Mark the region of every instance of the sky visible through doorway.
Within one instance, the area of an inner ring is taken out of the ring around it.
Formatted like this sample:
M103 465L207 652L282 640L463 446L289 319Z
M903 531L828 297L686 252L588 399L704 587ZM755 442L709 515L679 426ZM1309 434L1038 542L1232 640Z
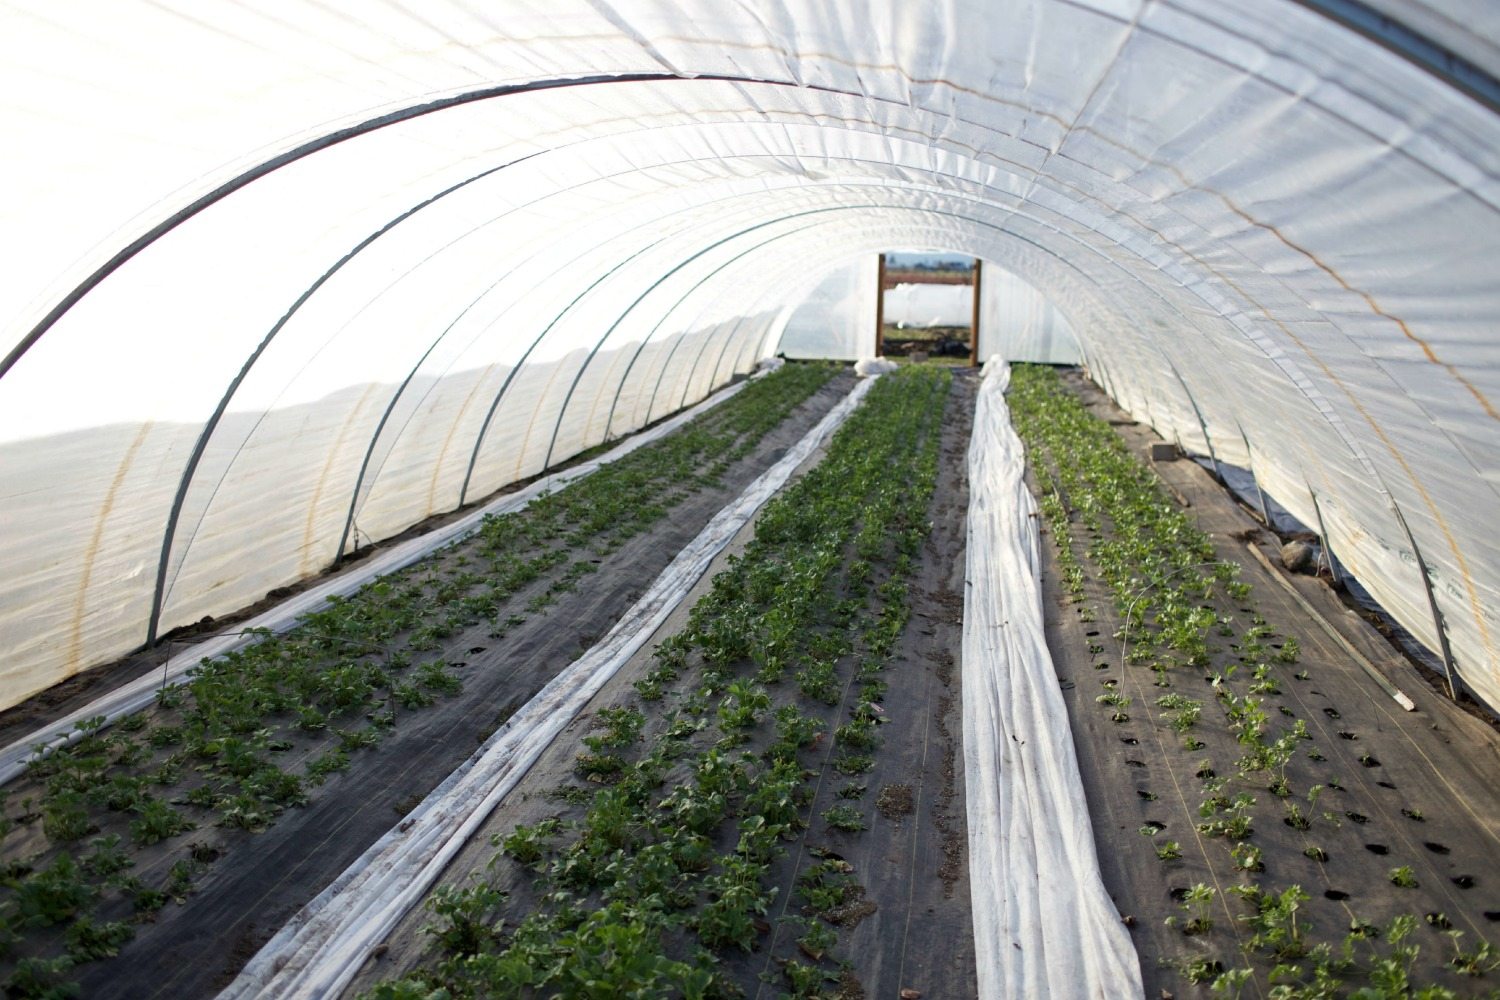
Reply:
M887 266L904 267L955 265L971 268L974 258L960 254L911 251L893 251L886 254Z

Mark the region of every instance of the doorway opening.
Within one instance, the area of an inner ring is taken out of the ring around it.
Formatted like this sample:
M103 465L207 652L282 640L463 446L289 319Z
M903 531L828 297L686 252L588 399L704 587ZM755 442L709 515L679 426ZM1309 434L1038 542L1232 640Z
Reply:
M955 363L977 364L981 297L981 262L975 258L956 254L915 251L892 251L879 255L879 291L877 299L875 355L914 360L945 359Z

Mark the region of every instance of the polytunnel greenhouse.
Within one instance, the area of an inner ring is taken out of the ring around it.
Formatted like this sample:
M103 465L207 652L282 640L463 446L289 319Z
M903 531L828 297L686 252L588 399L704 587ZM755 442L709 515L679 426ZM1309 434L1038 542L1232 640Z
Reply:
M0 971L7 997L928 997L1448 997L1500 995L1500 413L1500 7L1486 0L783 0L333 0L0 0L4 133L0 342Z

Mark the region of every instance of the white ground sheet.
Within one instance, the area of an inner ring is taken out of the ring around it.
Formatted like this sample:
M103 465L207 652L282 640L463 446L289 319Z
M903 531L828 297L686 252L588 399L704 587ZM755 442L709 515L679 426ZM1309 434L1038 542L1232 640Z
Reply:
M219 999L335 997L348 984L370 952L435 882L446 865L557 736L607 682L642 647L699 580L717 554L847 418L875 381L865 379L792 449L711 520L660 575L645 594L598 643L545 686L427 798L357 860L263 947Z
M84 720L103 716L107 724L151 705L162 685L184 682L186 673L204 660L220 656L255 640L243 632L250 629L268 629L277 634L291 629L302 616L324 608L331 596L347 597L378 576L395 572L422 559L443 546L459 541L478 531L484 518L520 511L540 495L557 490L671 433L683 424L737 394L746 383L740 381L674 417L630 438L604 455L541 478L521 490L500 497L463 518L392 547L297 595L243 624L239 630L202 640L168 659L162 671L153 672L115 690L0 750L0 787L22 773L39 744L50 749L73 742L79 736L75 725Z
M969 457L970 492L962 660L964 749L971 887L980 997L985 998L1140 998L1143 990L1135 948L1102 882L1068 720L1045 638L1041 604L1036 506L1023 481L1025 458L1003 397L1011 374L1006 363L990 361L978 397Z

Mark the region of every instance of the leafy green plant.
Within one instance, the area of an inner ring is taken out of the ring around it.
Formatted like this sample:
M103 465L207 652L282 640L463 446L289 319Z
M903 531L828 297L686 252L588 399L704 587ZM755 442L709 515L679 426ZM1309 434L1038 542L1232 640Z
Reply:
M504 893L484 883L476 883L465 887L446 885L439 886L426 901L425 906L434 919L422 929L450 953L463 956L473 955L499 940L499 928L488 919L488 913L504 899Z
M500 840L497 835L498 844L505 853L523 865L534 866L543 859L549 848L549 843L558 833L561 827L560 819L552 818L530 826L519 826L509 835Z
M125 922L115 921L99 924L87 916L80 916L68 926L66 936L68 956L74 963L81 964L86 962L114 956L134 936L133 928Z
M849 803L842 803L831 807L822 813L822 817L832 828L849 832L857 832L868 828L859 809Z
M9 996L21 998L37 998L41 1000L59 1000L81 995L81 988L68 978L74 963L68 955L51 958L28 957L20 960L4 985Z
M93 901L97 893L96 888L83 879L80 871L69 854L60 854L46 867L35 872L20 882L11 901L13 926L20 928L48 927L71 920L80 909Z
M1500 967L1500 955L1489 942L1481 940L1472 951L1465 951L1460 944L1460 940L1463 935L1461 931L1448 931L1449 935L1454 944L1456 955L1448 962L1451 967L1462 974L1474 977L1480 977Z
M1281 960L1294 960L1306 953L1305 935L1306 925L1297 918L1302 906L1310 897L1297 885L1290 885L1280 893L1264 892L1255 887L1238 887L1233 890L1248 900L1255 908L1253 914L1240 918L1252 928L1251 948L1267 950Z
M697 934L704 944L712 948L736 947L747 952L752 950L759 933L755 922L767 911L774 890L762 890L757 884L763 869L759 866L731 866L724 875L709 880L707 886L712 898L696 919Z
M831 442L824 460L762 511L754 540L711 583L680 633L659 646L645 693L678 692L673 722L656 730L640 753L596 729L588 752L617 758L611 783L593 793L567 797L588 805L583 821L560 825L545 838L513 834L501 841L503 861L539 867L540 903L503 942L485 942L472 962L447 963L387 986L422 996L441 985L469 995L547 995L561 991L554 969L594 968L574 953L586 942L619 941L615 951L648 969L628 985L603 976L605 995L698 995L708 985L714 952L749 950L759 943L775 888L766 884L767 865L806 822L811 776L798 759L821 744L827 726L815 715L857 689L849 719L835 733L834 767L856 775L873 767L885 685L878 674L894 654L909 617L908 584L926 527L921 518L936 480L939 418L946 400L947 373L916 371L882 379ZM797 881L799 897L831 914L855 893L847 863L828 856ZM826 953L832 931L820 925L802 935L804 948ZM651 980L665 962L698 971L698 979ZM716 722L726 738L707 744L696 735ZM810 965L809 989L819 989L827 974ZM763 753L735 751L746 738L758 741ZM696 932L696 945L671 932L681 926ZM851 545L860 559L845 562Z
M1241 842L1235 844L1231 851L1231 855L1234 861L1236 869L1246 872L1255 873L1264 871L1264 866L1261 849L1248 843Z
M1217 890L1203 883L1195 883L1184 892L1181 905L1187 916L1186 921L1168 917L1169 922L1179 926L1183 933L1190 936L1208 933L1212 928L1214 923L1211 914Z

